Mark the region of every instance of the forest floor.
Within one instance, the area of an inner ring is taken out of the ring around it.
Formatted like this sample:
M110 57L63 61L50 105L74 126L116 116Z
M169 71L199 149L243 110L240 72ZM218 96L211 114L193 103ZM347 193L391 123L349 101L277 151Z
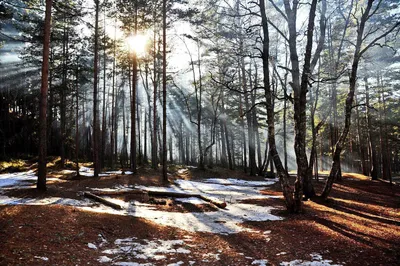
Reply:
M335 184L330 199L326 202L318 199L304 202L304 213L295 215L285 212L279 182L258 177L251 177L241 172L217 168L201 171L195 168L171 167L169 177L170 183L179 185L181 189L224 196L227 206L224 210L209 203L194 199L161 201L161 198L150 201L137 194L123 193L110 196L111 201L121 204L123 210L116 210L82 197L82 191L119 192L133 188L171 190L178 186L162 184L158 171L142 168L135 176L112 171L99 178L92 178L88 169L83 168L87 175L75 181L73 172L54 169L49 172L48 189L44 194L35 190L33 183L36 177L33 171L0 175L0 265L399 265L400 257L400 186L380 181L372 181L362 175L346 173L342 181ZM324 182L320 180L314 184L318 192L322 189Z

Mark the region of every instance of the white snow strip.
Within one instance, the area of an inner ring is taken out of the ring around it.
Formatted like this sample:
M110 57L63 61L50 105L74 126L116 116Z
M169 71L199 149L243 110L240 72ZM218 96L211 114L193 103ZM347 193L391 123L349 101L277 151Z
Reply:
M88 248L97 250L98 249L97 246L92 243L88 243Z
M47 261L50 259L46 257L36 256L34 256L35 259L44 260L42 261Z
M5 189L18 188L28 188L36 184L37 179L37 175L35 175L34 171L31 170L26 172L21 172L6 174L0 174L0 195ZM48 181L60 180L58 178L47 178Z
M175 198L175 201L182 202L182 203L199 204L203 204L208 203L203 200L195 197L192 197L188 198Z
M281 262L280 265L283 266L343 266L340 264L332 264L333 261L331 260L324 260L322 256L323 255L321 255L317 253L312 253L311 255L310 253L311 259L311 261L295 260L288 262Z
M180 262L168 264L167 266L179 266L185 263L182 261L178 261Z
M32 170L27 172L22 172L6 174L1 174L0 177L0 188L7 187L25 186L31 184L37 180L37 177Z
M255 260L250 264L253 265L266 266L268 262L268 260L267 260L261 259L263 260Z
M24 198L7 197L7 196L0 195L0 205L52 205L54 204L70 206L90 206L94 204L88 200L77 200L68 198L50 197L40 199Z
M210 178L205 180L201 182L210 183L227 185L231 185L250 186L268 186L273 184L277 182L279 180L277 179L270 179L267 181L253 181L237 179L230 178L226 179Z
M130 262L117 262L112 265L125 266L151 266L154 265L150 263L140 264L142 263Z

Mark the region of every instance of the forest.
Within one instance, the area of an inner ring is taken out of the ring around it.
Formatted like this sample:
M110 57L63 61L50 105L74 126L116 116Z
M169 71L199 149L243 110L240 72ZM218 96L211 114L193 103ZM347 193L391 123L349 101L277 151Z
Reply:
M69 0L0 0L0 211L0 238L7 240L0 247L0 264L10 265L324 265L396 265L400 258L400 6L396 0Z

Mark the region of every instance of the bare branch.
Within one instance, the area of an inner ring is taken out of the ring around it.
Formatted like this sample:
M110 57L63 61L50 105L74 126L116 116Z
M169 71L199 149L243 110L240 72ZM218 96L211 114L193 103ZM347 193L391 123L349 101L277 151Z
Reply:
M253 112L251 111L259 105L265 105L268 103L264 102L258 102L251 106L252 107L248 109L250 110L248 110L241 115L239 116L242 118L248 114L248 113Z
M380 40L388 35L392 32L400 25L400 21L399 21L388 30L384 33L379 36L369 43L365 48L360 51L359 56L362 56L367 50L373 46Z
M287 21L288 20L287 17L281 9L277 6L273 0L269 0L270 4L271 3L278 13L280 13L283 18Z
M289 43L289 40L287 36L274 24L271 20L267 19L268 23L283 37L286 41L287 42Z

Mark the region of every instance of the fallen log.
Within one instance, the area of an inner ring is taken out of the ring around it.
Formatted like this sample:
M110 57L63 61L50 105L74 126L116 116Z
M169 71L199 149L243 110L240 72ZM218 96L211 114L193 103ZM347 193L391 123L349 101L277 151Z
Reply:
M93 193L97 195L105 195L105 196L109 195L113 195L113 196L117 195L134 194L146 194L146 192L142 190L134 189L130 189L132 190L114 190L110 191L104 190L92 190L92 194Z
M203 195L199 194L199 196L198 197L203 200L213 204L218 207L223 209L226 208L227 205L225 201L221 201L207 197Z
M113 208L116 209L120 210L124 208L120 205L112 202L106 199L89 192L85 192L82 194L86 197L96 201Z
M148 190L150 191L145 191L147 192L149 196L157 196L168 197L185 198L196 197L205 201L213 204L218 207L223 209L227 206L226 202L211 198L201 194L189 193L180 192L162 191L152 191Z

